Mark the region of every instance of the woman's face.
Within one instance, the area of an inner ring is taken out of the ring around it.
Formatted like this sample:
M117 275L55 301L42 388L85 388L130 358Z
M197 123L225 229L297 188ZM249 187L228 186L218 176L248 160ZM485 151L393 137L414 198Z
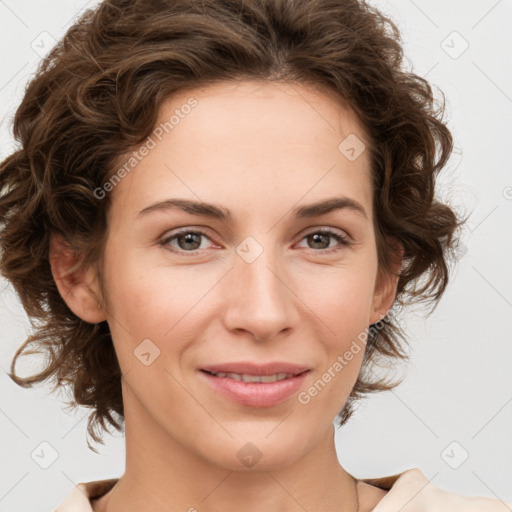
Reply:
M358 376L364 352L365 327L381 318L391 304L376 285L377 266L369 156L362 143L365 137L352 114L325 96L305 86L246 81L220 84L175 95L162 106L157 127L138 152L137 165L127 157L121 181L113 188L104 265L107 317L123 376L123 392L127 430L153 431L202 459L224 468L243 469L257 461L260 467L273 468L297 461L326 439ZM286 379L274 382L244 382L256 374ZM214 376L204 370L238 375ZM171 205L179 199L184 207ZM323 208L338 201L338 207Z

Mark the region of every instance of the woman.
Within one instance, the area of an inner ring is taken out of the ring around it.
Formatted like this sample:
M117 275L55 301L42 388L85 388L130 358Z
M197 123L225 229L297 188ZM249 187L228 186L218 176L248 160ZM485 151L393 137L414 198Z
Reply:
M449 158L453 142L425 80L401 70L401 50L395 25L363 2L319 0L145 1L110 0L83 16L44 62L17 111L14 129L23 146L1 165L2 274L12 282L30 316L40 321L37 330L15 354L10 377L22 386L54 377L57 386L71 386L77 404L93 407L88 430L95 441L102 442L94 427L126 427L126 469L122 478L79 485L58 510L67 511L76 506L106 512L145 510L343 510L347 511L426 510L498 510L499 501L463 498L431 488L419 471L372 481L355 480L339 463L335 449L333 419L348 421L356 401L369 392L390 389L397 383L376 376L374 364L405 357L404 339L391 307L414 300L439 300L448 282L447 251L454 246L460 220L452 209L434 198L435 177ZM16 358L34 345L48 354L48 364L42 373L25 379L14 374Z

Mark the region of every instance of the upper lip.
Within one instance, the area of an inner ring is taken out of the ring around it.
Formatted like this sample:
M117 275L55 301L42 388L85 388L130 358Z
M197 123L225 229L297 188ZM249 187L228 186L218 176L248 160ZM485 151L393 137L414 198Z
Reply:
M251 362L229 362L200 367L200 370L206 371L212 373L232 373L259 376L265 376L283 373L297 375L306 371L309 370L309 367L292 363L284 362L275 362L259 364L255 364Z

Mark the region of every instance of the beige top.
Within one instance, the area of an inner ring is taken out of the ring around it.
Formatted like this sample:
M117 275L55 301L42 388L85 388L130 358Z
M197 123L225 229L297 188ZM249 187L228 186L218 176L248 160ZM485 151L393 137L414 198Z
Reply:
M395 512L399 510L403 512L502 512L507 509L512 511L512 504L507 504L500 500L480 497L468 498L433 486L421 471L415 468L396 475L371 479L358 480L384 490L389 491L376 507L373 512ZM55 512L93 512L91 501L104 495L117 483L118 479L105 479L77 484Z
M117 483L118 479L115 479L110 479L93 481L77 484L65 499L54 512L93 512L91 500L103 496ZM375 479L367 479L362 481L376 486L385 490L389 490L401 474Z

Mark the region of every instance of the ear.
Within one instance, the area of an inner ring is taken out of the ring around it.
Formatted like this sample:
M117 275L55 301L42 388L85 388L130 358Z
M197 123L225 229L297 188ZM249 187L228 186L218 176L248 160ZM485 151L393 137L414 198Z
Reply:
M106 320L106 315L100 304L101 292L97 277L97 272L91 267L84 269L79 268L79 258L75 250L59 235L51 235L50 244L50 262L52 274L60 294L73 313L83 320L89 323L98 323Z
M404 249L401 243L395 239L388 239L391 243L393 250L391 257L391 271L386 271L379 269L375 287L369 324L376 323L384 317L392 306L396 296L398 282L403 260Z

